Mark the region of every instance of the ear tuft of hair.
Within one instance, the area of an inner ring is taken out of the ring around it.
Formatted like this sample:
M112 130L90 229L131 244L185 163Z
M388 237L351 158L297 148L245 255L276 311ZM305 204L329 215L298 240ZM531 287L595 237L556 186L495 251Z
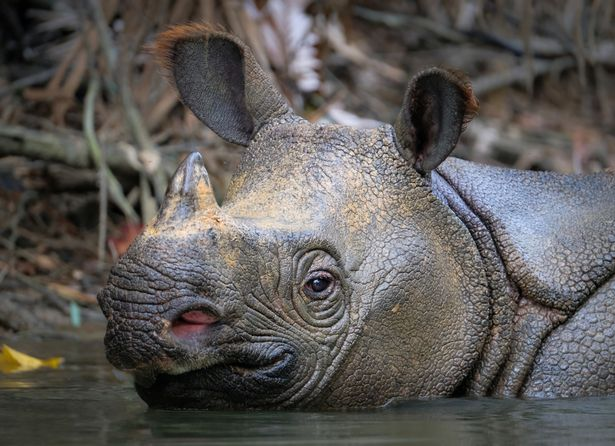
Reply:
M472 88L471 82L465 73L459 70L449 69L444 69L446 78L458 87L463 96L465 105L465 109L464 113L462 131L464 131L466 127L472 119L478 115L479 107L479 101L474 95Z
M175 85L172 71L175 58L175 49L178 43L185 41L194 41L222 35L228 38L230 36L222 25L213 25L206 23L191 22L185 24L173 25L168 28L157 36L154 42L146 47L147 51L154 56L155 61L162 70L165 77L171 84Z

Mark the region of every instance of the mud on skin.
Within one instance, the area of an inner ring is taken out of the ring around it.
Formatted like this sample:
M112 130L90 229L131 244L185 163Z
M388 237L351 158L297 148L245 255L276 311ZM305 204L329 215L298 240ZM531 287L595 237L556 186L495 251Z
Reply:
M186 106L219 136L248 148L221 207L216 203L201 157L194 152L177 169L159 213L112 270L106 287L98 295L108 323L105 345L110 363L135 375L138 394L151 406L178 408L304 408L321 409L375 407L403 399L468 395L555 397L615 394L615 174L568 176L552 173L513 171L447 158L478 106L468 81L459 73L430 68L411 79L396 123L369 130L310 123L295 115L258 65L249 49L235 37L205 25L181 25L158 37L156 54Z

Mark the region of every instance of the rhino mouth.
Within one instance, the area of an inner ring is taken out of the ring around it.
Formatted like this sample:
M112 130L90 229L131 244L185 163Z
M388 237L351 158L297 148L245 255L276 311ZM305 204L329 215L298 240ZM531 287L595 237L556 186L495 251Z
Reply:
M255 348L252 344L246 347L234 348L215 363L206 367L178 374L161 373L155 376L135 374L135 386L139 395L151 408L191 409L251 408L273 406L280 402L278 397L291 387L296 366L296 353L287 346L263 346Z
M219 322L220 318L210 311L199 309L197 310L191 310L181 313L178 317L174 319L171 325L171 331L176 338L182 339L186 339L203 334L210 328Z

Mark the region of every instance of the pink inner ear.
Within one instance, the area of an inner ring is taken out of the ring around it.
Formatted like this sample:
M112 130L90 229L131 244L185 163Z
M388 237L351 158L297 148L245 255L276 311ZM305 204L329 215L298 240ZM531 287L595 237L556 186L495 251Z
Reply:
M172 323L171 331L176 336L180 338L185 338L192 337L205 332L209 327L218 322L219 319L217 317L205 312L197 310L185 312Z

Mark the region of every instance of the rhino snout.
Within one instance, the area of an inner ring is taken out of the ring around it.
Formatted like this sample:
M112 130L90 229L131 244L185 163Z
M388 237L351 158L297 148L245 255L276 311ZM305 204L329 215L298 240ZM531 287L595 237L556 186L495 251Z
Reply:
M228 334L228 328L222 311L202 297L181 297L174 300L168 311L159 311L168 305L155 302L134 303L138 298L138 293L131 298L124 293L110 287L98 297L103 301L108 322L105 344L108 359L116 368L148 376L153 372L176 373L197 361L204 362L204 350L212 350L216 344L221 342L220 338L224 331ZM113 299L124 301L114 304ZM180 303L175 300L185 301Z

